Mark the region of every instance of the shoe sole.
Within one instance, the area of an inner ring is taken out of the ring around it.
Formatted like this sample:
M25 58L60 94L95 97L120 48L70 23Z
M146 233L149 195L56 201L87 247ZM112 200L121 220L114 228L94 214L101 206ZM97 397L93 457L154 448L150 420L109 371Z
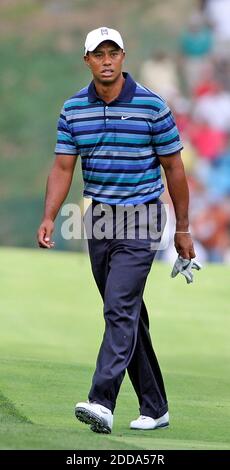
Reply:
M78 408L76 409L75 410L75 415L78 420L86 424L90 425L90 429L94 432L99 433L108 434L112 433L110 428L106 423L105 419L99 417L99 416L92 412L83 408Z
M168 423L164 423L159 425L159 426L152 428L146 428L148 429L137 427L130 427L130 429L137 430L145 431L152 430L163 429L161 428L165 429L169 427L169 421Z

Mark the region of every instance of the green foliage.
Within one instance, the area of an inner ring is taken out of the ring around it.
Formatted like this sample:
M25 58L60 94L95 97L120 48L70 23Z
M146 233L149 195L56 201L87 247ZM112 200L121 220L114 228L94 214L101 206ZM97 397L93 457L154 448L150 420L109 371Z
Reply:
M149 1L129 0L111 1L109 7L105 0L90 1L84 0L20 1L12 1L0 3L0 57L1 63L0 86L1 113L0 118L1 139L0 154L0 191L1 205L0 244L25 246L32 247L34 243L34 233L39 223L42 212L46 178L51 165L56 136L56 124L63 102L90 81L91 77L82 60L84 39L87 32L103 23L121 30L127 46L127 58L126 67L138 79L141 61L149 55L154 48L167 47L171 50L175 49L175 42L182 20L187 12L187 7L192 3L188 0L173 0L177 11L176 18L170 11L172 2ZM81 176L79 171L68 201L76 202L81 199L82 187ZM25 212L29 214L26 222L24 218Z
M83 87L87 82L87 72L81 64L80 56L76 59L75 53L61 55L55 51L55 37L50 37L47 47L46 41L40 40L30 51L19 39L9 42L0 44L0 53L3 70L0 81L0 92L3 112L0 117L1 138L0 163L1 184L0 189L1 198L0 213L1 220L0 231L0 243L9 245L34 246L35 233L42 216L45 185L48 172L52 164L56 135L56 124L63 101L73 94L79 87L80 81ZM76 202L81 198L82 183L80 175L78 171L77 178L67 201Z

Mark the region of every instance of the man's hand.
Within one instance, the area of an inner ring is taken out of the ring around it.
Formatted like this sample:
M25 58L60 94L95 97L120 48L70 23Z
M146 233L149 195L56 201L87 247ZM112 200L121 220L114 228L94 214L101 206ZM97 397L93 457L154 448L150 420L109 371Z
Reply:
M186 280L188 284L193 282L193 276L192 269L200 270L202 267L202 265L196 261L191 260L189 259L185 259L180 256L179 255L173 267L173 269L171 273L171 277L173 278L177 276L178 274L179 273L185 276Z
M55 242L51 241L51 236L53 232L54 228L54 222L50 219L44 219L38 230L37 234L37 238L38 242L40 248L49 248L47 249L53 248L55 244L53 243Z
M193 245L193 241L189 232L187 233L175 233L174 242L176 250L178 253L182 258L190 260L191 259L196 257Z
M54 221L62 204L64 201L69 191L71 184L74 170L77 159L76 155L61 154L56 156L47 181L44 215L43 220L38 230L37 235L38 243L41 248L53 248L55 243L50 240L54 229Z

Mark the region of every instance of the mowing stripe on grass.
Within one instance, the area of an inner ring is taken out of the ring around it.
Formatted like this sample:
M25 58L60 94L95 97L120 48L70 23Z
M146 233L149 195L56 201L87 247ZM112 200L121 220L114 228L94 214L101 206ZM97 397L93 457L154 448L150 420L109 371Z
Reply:
M163 369L170 407L170 426L168 430L145 431L129 430L129 424L138 414L138 402L127 374L118 398L112 435L108 436L92 433L89 427L77 421L74 416L74 404L87 398L97 354L104 328L101 300L92 279L87 254L49 252L0 248L0 310L1 320L0 343L0 390L5 396L0 398L0 449L57 449L154 450L165 449L224 450L230 448L228 427L229 417L229 332L230 328L228 266L208 265L190 288L180 279L173 281L169 278L170 266L156 263L151 272L145 294L146 302L149 309L153 340ZM33 426L25 420L25 416L32 420Z
M12 402L0 391L0 420L3 421L12 421L12 417L16 422L31 424L33 424L32 421L25 416L20 413Z

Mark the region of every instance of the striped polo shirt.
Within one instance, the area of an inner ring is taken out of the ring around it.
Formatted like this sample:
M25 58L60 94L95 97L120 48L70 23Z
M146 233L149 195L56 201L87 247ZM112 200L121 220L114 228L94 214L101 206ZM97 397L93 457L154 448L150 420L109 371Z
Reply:
M129 74L124 72L125 82L120 94L113 102L106 104L97 94L93 81L64 103L58 123L57 142L55 150L56 154L80 155L84 182L84 196L109 204L128 205L141 204L159 197L164 190L164 186L162 181L160 163L158 157L172 155L181 150L182 146L176 125L171 112L165 101L158 95L146 88L135 82Z

